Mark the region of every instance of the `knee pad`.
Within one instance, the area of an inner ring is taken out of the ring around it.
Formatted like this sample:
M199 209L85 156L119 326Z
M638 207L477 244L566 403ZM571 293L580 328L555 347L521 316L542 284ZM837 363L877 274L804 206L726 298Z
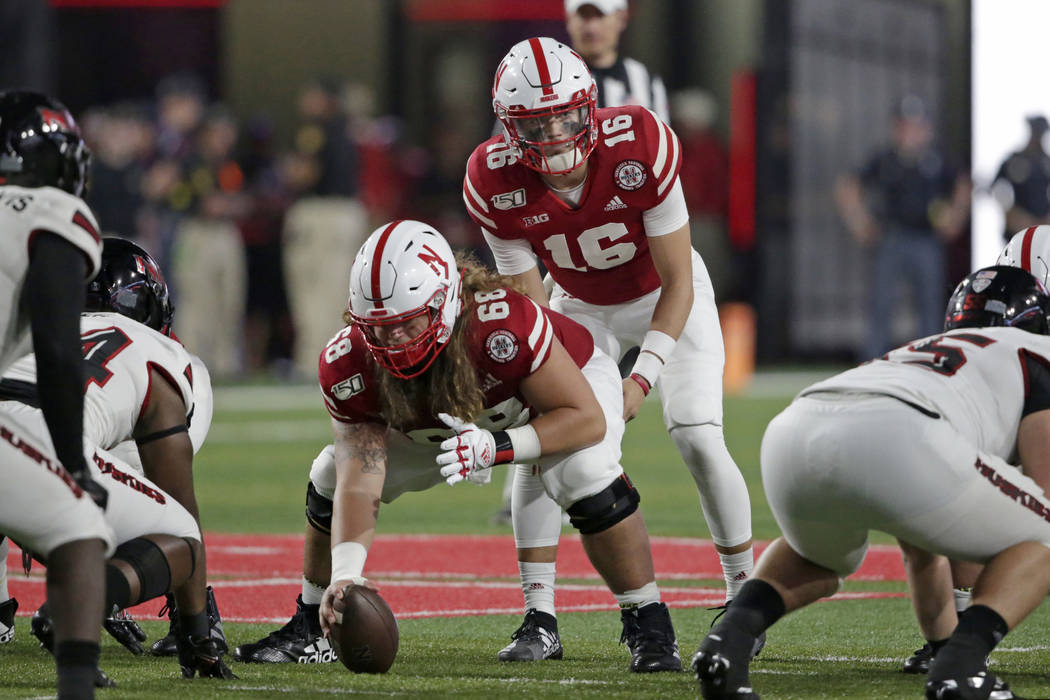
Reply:
M113 558L128 563L139 578L139 601L129 601L130 604L146 601L167 593L171 586L171 570L167 559L161 548L154 541L139 537L122 544L117 548Z
M334 493L337 479L335 466L334 445L327 445L318 455L312 463L309 475L310 480L318 492L325 497L330 499Z
M626 518L636 511L641 497L626 474L621 474L603 490L596 494L577 501L567 509L571 524L582 534L595 534L608 529Z
M308 523L322 533L331 534L331 528L333 513L333 501L321 495L314 486L313 482L309 482L306 499L306 516Z

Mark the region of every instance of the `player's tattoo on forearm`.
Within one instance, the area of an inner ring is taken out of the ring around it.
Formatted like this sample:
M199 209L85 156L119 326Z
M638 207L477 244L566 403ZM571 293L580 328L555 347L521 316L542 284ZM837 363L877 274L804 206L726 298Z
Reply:
M365 474L383 474L385 470L386 451L383 447L369 446L358 451L356 455L361 461L361 472Z

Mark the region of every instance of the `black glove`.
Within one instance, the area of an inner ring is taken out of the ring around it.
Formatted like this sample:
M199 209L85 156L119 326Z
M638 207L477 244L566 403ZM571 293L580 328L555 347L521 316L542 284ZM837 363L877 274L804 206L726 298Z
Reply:
M80 470L70 472L71 476L81 488L102 510L106 509L108 502L108 492L101 485L94 481L88 469L85 468Z
M125 610L114 605L112 612L103 622L104 627L110 635L118 641L134 655L140 655L144 653L142 642L146 641L147 635Z
M226 666L222 659L223 654L214 639L195 635L180 635L177 640L178 656L183 678L192 678L198 674L202 678L237 679L236 675Z

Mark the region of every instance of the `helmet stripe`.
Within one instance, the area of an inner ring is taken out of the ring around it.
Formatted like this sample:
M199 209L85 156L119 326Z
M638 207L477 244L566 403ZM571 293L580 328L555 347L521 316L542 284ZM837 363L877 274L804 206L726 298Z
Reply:
M382 259L386 244L394 229L404 220L395 220L389 224L381 234L377 242L373 257L371 268L371 278L372 296L371 301L375 304L376 308L383 308L381 284Z
M1025 231L1022 242L1021 261L1021 267L1030 273L1032 272L1031 259L1031 250L1035 232L1038 227L1032 226Z
M541 43L540 38L534 37L528 40L536 61L536 65L544 95L554 94L554 89L551 81L550 70Z

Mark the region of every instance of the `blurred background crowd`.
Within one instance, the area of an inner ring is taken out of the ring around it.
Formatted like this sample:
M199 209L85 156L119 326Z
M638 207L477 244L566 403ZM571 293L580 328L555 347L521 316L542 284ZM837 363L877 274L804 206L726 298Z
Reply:
M483 241L464 211L460 190L467 156L494 129L489 92L493 70L509 46L528 35L549 35L567 41L564 0L6 0L0 6L0 86L42 88L73 109L95 154L89 200L105 232L131 237L155 254L169 277L177 306L176 331L222 381L261 375L312 381L318 351L340 323L349 268L359 243L376 226L393 218L416 218L433 224L455 245L489 259ZM670 119L684 146L682 175L696 246L704 256L727 319L726 344L765 362L866 359L896 339L917 335L930 324L921 296L942 310L952 282L971 269L970 197L986 192L1002 210L995 235L1049 219L1050 160L1043 145L1047 121L1020 103L1013 121L1029 130L1001 155L999 171L971 177L972 13L978 0L632 0L624 49L663 77L669 95ZM922 267L909 277L902 268L921 240L935 242ZM888 252L891 230L902 236L896 255ZM882 309L871 308L872 293L887 299Z

